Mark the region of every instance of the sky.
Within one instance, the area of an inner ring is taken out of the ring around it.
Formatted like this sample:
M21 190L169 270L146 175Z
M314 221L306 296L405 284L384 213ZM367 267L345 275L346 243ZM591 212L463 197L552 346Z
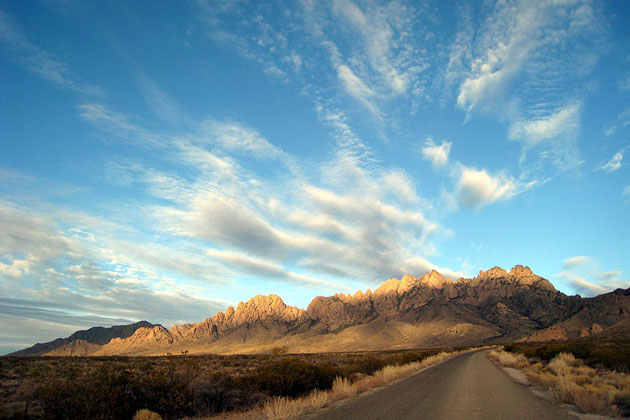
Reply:
M0 354L72 334L74 330L146 320L165 325L196 322L258 294L279 294L287 304L305 307L316 296L374 288L387 279L436 270L455 280L497 266L527 265L566 294L591 296L630 285L630 3L613 0L467 1L391 1L327 0L263 1L232 0L87 2L78 0L2 1L0 10Z

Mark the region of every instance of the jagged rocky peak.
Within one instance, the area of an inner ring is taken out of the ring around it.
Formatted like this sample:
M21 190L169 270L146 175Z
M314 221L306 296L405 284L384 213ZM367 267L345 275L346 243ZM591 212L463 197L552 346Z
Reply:
M392 279L387 280L380 285L374 292L374 295L377 296L387 294L391 292L397 292L398 289L401 283L401 281L395 278L390 278Z
M440 289L444 287L445 284L453 282L449 278L445 278L442 274L435 270L430 271L419 277L415 277L409 274L405 274L401 280L394 278L388 280L381 284L374 292L375 296L383 295L393 293L397 293L398 295L402 295L415 287L422 286Z
M479 280L506 278L508 277L508 272L502 268L497 266L496 266L486 271L481 270L476 278Z
M554 286L547 280L533 273L531 269L527 266L520 265L516 265L508 272L500 267L494 267L486 271L480 271L478 276L474 280L479 284L487 280L499 280L522 285L533 286L553 292L557 292Z
M292 321L296 319L306 317L305 310L292 306L287 306L278 295L271 294L269 295L258 295L250 299L246 302L240 302L237 306L236 310L232 309L234 314L228 313L229 307L225 315L228 319L233 317L237 323L253 322L258 320L275 319L287 321Z
M440 273L435 270L431 270L433 271L427 273L422 276L420 280L421 284L436 288L441 288L447 283L451 283L450 279L446 278Z
M509 274L514 276L517 278L535 276L531 269L527 266L520 265L516 265L510 270Z

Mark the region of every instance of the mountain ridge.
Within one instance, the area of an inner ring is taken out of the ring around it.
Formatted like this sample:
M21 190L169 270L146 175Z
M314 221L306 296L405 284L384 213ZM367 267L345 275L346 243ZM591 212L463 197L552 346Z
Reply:
M31 354L64 355L113 355L117 354L142 355L182 352L199 353L253 353L267 351L276 346L286 347L292 352L368 350L454 345L491 344L510 341L552 338L570 338L598 332L630 315L630 289L617 291L591 298L568 296L558 291L548 280L533 273L528 266L516 265L509 272L497 266L482 272L472 279L460 278L454 281L434 270L419 277L406 274L400 280L393 278L385 281L374 290L358 291L353 294L338 293L332 296L314 298L306 309L286 305L278 295L258 295L196 323L176 325L169 329L154 324L138 326L131 335L114 337L105 343L92 343L83 347L70 339L44 348L45 354L31 350Z

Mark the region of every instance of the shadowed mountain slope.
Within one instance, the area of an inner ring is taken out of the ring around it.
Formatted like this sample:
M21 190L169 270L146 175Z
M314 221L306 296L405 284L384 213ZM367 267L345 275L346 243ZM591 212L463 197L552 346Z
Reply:
M57 352L70 353L62 355L84 355L78 353L90 353L90 351L85 351L86 348L92 349L97 349L102 345L109 343L113 338L127 338L131 336L140 328L152 328L156 326L146 321L141 321L133 324L117 326L113 326L108 328L102 327L93 327L87 330L81 330L74 333L70 336L66 338L59 338L53 341L45 343L39 343L29 348L12 353L12 355L19 356L29 356L42 355L57 351Z
M107 342L86 341L90 346L73 343L72 336L59 344L59 340L25 350L33 354L64 355L74 354L107 355L161 355L167 353L258 353L268 351L275 347L285 347L291 352L315 352L394 349L438 346L487 344L516 341L576 338L585 334L596 334L630 316L630 290L619 290L592 298L569 296L557 291L549 281L535 274L527 267L518 265L509 271L497 267L481 272L476 278L451 281L434 270L419 277L405 275L401 280L389 279L374 290L359 291L352 295L339 294L313 299L306 310L286 305L278 295L257 296L197 323L177 325L170 329L157 325L143 325L135 328L132 334L113 337Z

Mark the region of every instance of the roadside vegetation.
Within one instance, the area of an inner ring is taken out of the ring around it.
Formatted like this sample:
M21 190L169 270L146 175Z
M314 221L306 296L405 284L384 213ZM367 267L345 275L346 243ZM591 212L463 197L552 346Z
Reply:
M545 362L549 361L561 353L570 353L587 365L596 368L603 368L614 371L621 372L630 373L630 338L625 339L586 339L570 341L545 342L541 343L514 343L505 346L505 350L516 353L520 353L529 358L535 358Z
M210 417L225 413L256 410L270 418L287 418L282 412L296 412L296 404L306 409L319 407L376 386L382 386L427 364L429 359L435 361L440 350L422 350L288 355L279 350L267 355L203 356L125 357L0 357L0 418L31 419L133 419L169 419Z
M580 345L576 348L573 343L554 343L515 344L507 346L503 349L489 351L489 357L502 366L517 369L523 372L530 384L540 386L551 391L559 401L576 405L584 412L588 413L627 417L630 416L630 374L625 363L618 364L617 355L605 348L590 347L587 351ZM577 357L569 350L576 350L578 354L585 355L584 359ZM611 370L608 366L618 366L620 370Z
M293 399L285 397L277 397L269 401L263 406L259 417L276 420L295 419L308 412L312 412L340 400L346 399L370 390L388 385L397 380L407 377L420 370L438 363L458 353L459 352L441 352L423 360L400 365L388 365L370 375L357 377L354 381L347 378L336 377L331 390L316 390L304 397ZM255 418L259 410L255 410L249 414Z

